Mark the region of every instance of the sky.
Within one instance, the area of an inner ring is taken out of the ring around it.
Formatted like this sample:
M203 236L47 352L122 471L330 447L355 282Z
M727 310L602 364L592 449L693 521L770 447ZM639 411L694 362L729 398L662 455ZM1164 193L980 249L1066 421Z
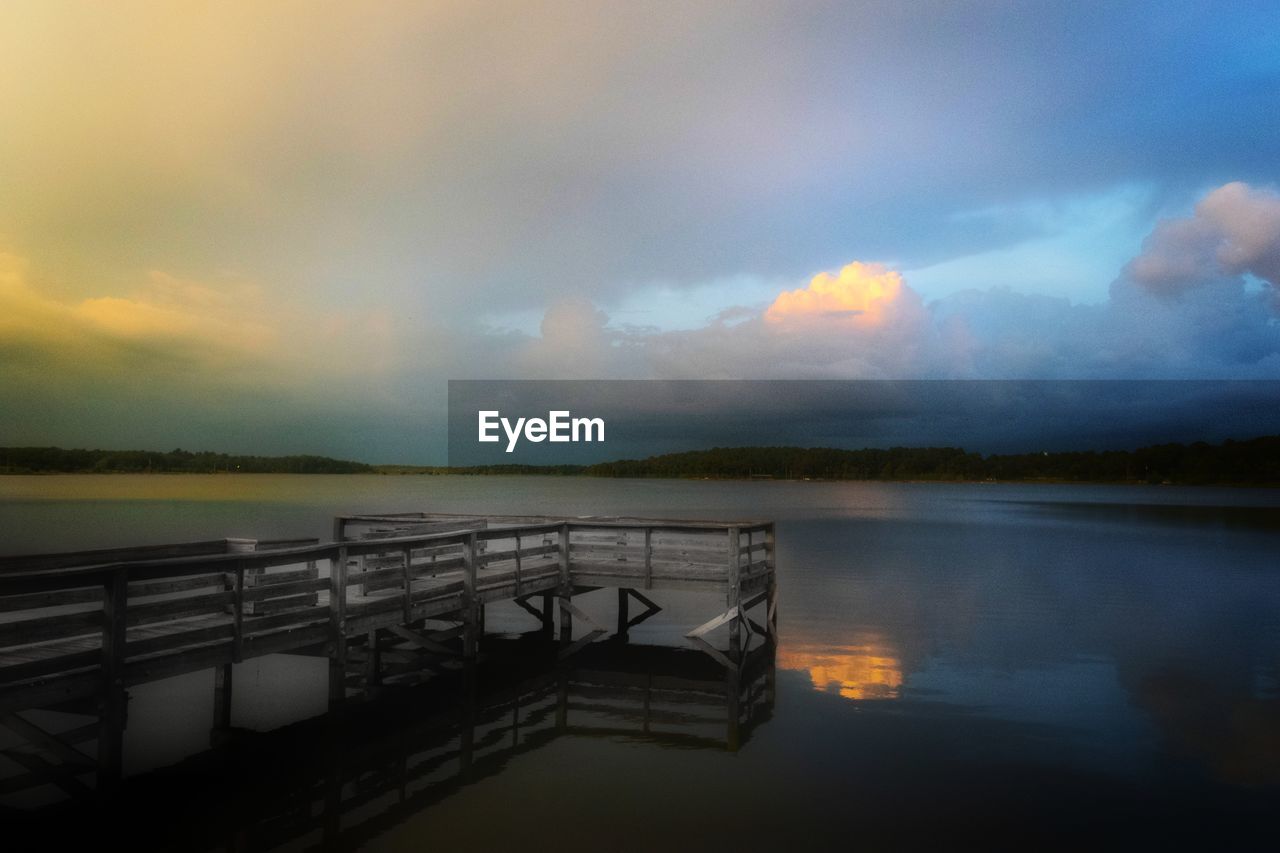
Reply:
M442 462L448 379L1280 379L1280 8L1272 4L1159 2L685 2L316 4L12 2L0 4L0 443L323 454L376 462Z

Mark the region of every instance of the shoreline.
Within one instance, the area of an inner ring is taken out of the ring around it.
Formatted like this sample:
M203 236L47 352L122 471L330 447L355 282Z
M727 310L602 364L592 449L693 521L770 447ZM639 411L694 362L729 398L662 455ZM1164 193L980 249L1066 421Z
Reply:
M1197 482L1118 480L1079 480L1056 478L998 479L906 478L811 478L704 476L673 477L655 476L614 476L579 473L446 471L442 470L422 471L308 472L273 472L87 471L0 471L0 478L98 477L198 477L217 478L240 477L292 477L303 478L326 477L499 477L678 482L795 483L871 483L937 485L1043 485L1116 486L1182 488L1280 489L1280 482L1255 483L1223 481Z

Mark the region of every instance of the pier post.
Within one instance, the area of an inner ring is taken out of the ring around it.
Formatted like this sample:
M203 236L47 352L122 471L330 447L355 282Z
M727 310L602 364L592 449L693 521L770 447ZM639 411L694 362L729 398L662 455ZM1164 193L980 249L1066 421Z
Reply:
M557 677L556 729L562 732L568 729L569 677L569 671L567 665L561 663Z
M731 656L736 662L739 658L741 635L741 614L739 608L741 599L740 564L740 528L735 526L728 529L728 585L726 601L728 611L737 611L729 623L729 633Z
M474 759L477 718L477 676L474 662L469 660L464 664L462 698L459 719L459 777L464 780L469 778Z
M624 642L628 639L629 617L629 589L620 586L617 591L618 602L617 605L617 628L615 636L618 640Z
M330 561L330 591L329 612L330 618L329 635L329 698L330 706L345 700L346 692L345 686L347 661L346 620L347 556L347 549L345 545L339 545L335 556Z
M554 632L554 595L550 592L542 594L542 632L548 639L551 638Z
M127 697L123 682L127 620L127 577L123 569L112 572L103 589L102 671L103 675L103 692L99 723L98 760L98 791L111 792L117 788L121 779L123 763L123 737Z
M559 535L560 603L560 641L565 642L571 641L573 632L572 613L569 606L573 592L573 587L570 570L569 540L570 536L569 524L565 523L560 526Z
M471 532L462 541L463 573L463 612L464 622L463 655L465 659L474 659L477 651L480 615L476 592L477 572L476 564L477 536L476 532Z
M364 690L366 698L373 698L377 696L381 686L381 663L379 643L379 630L375 628L368 631L367 640L365 667Z
M726 745L729 752L738 752L740 745L740 719L741 711L740 706L741 692L740 669L736 667L726 668L726 712L727 718ZM735 645L735 660L737 650Z
M216 744L231 727L232 715L233 680L233 665L228 663L215 667L214 672L215 676L213 698L214 702L213 729L211 733L211 743Z
M775 553L776 541L774 523L769 523L765 529L765 550L766 566L768 573L766 624L770 639L776 644L777 640L777 593L776 570L776 557Z

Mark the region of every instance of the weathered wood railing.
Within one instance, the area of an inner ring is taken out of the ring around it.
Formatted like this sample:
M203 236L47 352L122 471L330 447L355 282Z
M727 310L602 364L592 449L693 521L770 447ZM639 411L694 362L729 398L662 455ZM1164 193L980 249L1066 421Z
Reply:
M215 668L215 725L227 726L230 715L230 664L265 654L313 649L328 655L330 699L346 698L350 645L365 657L365 690L379 681L382 640L386 635L432 652L441 642L461 637L461 657L474 658L483 628L483 605L512 599L551 626L552 598L559 600L561 639L572 640L575 616L593 628L561 653L572 654L605 631L571 601L575 593L608 585L619 589L619 634L648 614L627 620L627 595L657 609L638 589L690 589L723 593L727 609L688 634L691 640L732 670L738 664L702 638L719 625L730 625L731 655L737 655L740 631L774 634L774 527L768 522L738 524L630 519L475 518L418 515L338 518L334 542L238 540L92 552L87 566L70 554L0 559L0 723L36 730L16 712L90 698L97 706L100 786L120 777L125 690L130 685L211 667ZM457 628L425 633L409 629L431 619L460 623ZM770 604L764 627L747 617L747 611L766 600ZM537 593L545 597L542 613L524 601Z
M21 558L18 570L0 565L0 709L18 683L35 689L42 677L93 674L130 683L317 642L342 646L345 639L387 624L466 612L480 603L543 591L567 591L576 585L727 589L729 605L760 589L772 570L772 526L618 520L557 520L373 539L301 544L285 542L249 550L71 566L59 555L56 568L28 569L38 558ZM48 702L77 692L69 685L64 693L53 687L39 698ZM319 576L319 562L328 562L328 577ZM167 660L177 654L188 661Z

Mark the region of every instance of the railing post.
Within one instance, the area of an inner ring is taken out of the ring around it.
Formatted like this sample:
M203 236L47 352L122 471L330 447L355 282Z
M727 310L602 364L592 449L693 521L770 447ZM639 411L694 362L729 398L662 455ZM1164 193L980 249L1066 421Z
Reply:
M233 600L234 627L232 659L234 663L241 663L243 656L243 626L246 568L243 561L236 561Z
M572 614L569 606L573 592L570 559L570 529L568 523L560 525L559 534L560 606L561 623L560 628L560 641L572 641Z
M765 529L765 553L766 567L768 574L766 624L771 639L775 642L777 641L777 590L775 550L776 546L775 530L774 523L770 522Z
M515 596L518 597L522 594L522 568L521 545L521 536L518 531L515 535Z
M403 614L403 620L406 627L412 623L412 581L411 570L412 546L405 546L402 553Z
M652 589L652 527L646 527L644 531L644 589Z
M463 574L464 658L471 659L475 657L478 644L478 616L476 555L477 547L477 534L471 531L462 542Z
M232 708L234 681L234 672L232 663L226 663L215 667L213 727L210 736L210 746L217 746L231 727L232 721Z
M104 582L103 597L102 654L103 689L98 748L98 791L111 791L117 787L121 777L123 762L123 733L125 725L125 704L127 700L124 688L124 670L126 646L127 611L127 576L125 568L118 568Z
M739 610L729 624L730 649L736 660L740 647L741 622L739 605L741 600L740 565L740 527L733 526L728 529L728 570L726 603L728 610Z
M336 555L330 559L330 599L329 604L330 614L329 660L329 700L331 705L343 701L345 697L347 650L346 634L347 547L341 544L337 549Z

